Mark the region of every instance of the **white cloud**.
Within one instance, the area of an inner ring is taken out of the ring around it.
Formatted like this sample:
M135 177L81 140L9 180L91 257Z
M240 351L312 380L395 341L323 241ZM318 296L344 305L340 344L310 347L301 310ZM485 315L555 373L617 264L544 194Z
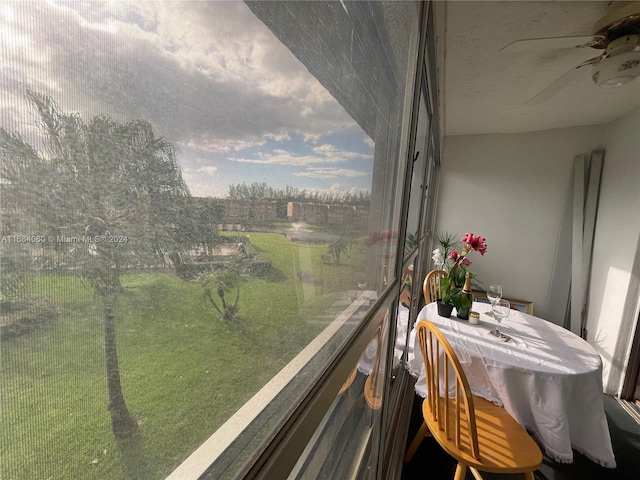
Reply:
M119 122L137 119L150 120L157 136L162 136L175 146L193 194L221 190L221 186L206 186L205 182L232 182L229 165L244 163L300 168L293 174L310 179L354 178L371 174L357 170L351 162L372 159L372 155L341 149L323 140L330 133L355 134L359 143L363 132L339 104L280 41L239 1L186 2L182 1L67 1L29 2L4 0L0 14L0 59L4 68L0 80L0 127L21 132L35 146L41 141L25 99L26 88L51 95L64 112L78 112L85 120L96 114L104 114ZM283 148L256 153L275 142ZM343 164L343 169L331 168L335 164ZM314 141L322 143L309 150ZM364 142L372 147L372 142L366 137Z
M375 142L367 135L365 135L363 142L372 149L375 148Z
M342 108L293 56L249 10L242 2L143 2L72 3L61 6L54 3L16 3L21 21L3 19L3 28L9 26L13 36L30 45L31 53L14 58L15 72L24 72L12 87L28 87L51 94L64 110L77 111L84 115L107 114L118 120L142 118L152 121L159 133L174 142L205 138L233 149L233 143L251 137L281 136L293 130L312 136L326 134L339 124L356 126Z
M264 154L259 156L259 158L234 158L233 161L240 163L246 163L266 165L297 166L306 166L321 163L329 163L343 161L343 159L335 160L328 159L322 156L299 155L295 155L289 152L280 151L276 151L275 154Z
M311 167L302 172L294 173L295 176L314 178L330 179L333 178L345 177L349 178L364 177L371 174L370 173L351 169L323 168Z
M372 155L368 155L357 152L343 150L333 145L328 144L324 144L313 148L313 152L318 155L299 155L283 149L275 149L270 153L261 153L257 158L243 157L230 159L239 163L248 163L268 165L305 166L320 164L330 164L341 163L356 159L370 159ZM313 176L300 174L299 176ZM317 175L316 178L322 178Z
M198 169L197 168L197 172L200 172L212 175L213 174L215 174L218 170L218 168L214 166L205 166Z
M227 191L226 188L214 183L199 181L196 179L191 179L185 174L185 180L189 185L189 189L192 196L197 197L217 197L219 198L224 197Z
M359 152L349 151L344 150L337 147L331 144L326 143L321 145L314 148L314 152L324 155L326 158L345 159L343 160L354 159L372 159L372 156L369 154L364 154Z

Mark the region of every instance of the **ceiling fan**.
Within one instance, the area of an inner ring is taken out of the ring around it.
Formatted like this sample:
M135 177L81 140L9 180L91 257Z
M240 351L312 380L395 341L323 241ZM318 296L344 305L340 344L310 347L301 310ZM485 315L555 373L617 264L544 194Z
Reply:
M584 71L581 67L592 66L591 77L598 86L606 88L618 87L632 81L640 75L640 2L636 1L611 10L592 27L593 34L585 36L572 36L528 39L515 41L502 48L499 52L508 53L553 49L578 48L591 48L603 50L601 54L581 63L565 74L560 77L525 103L540 103L552 96Z

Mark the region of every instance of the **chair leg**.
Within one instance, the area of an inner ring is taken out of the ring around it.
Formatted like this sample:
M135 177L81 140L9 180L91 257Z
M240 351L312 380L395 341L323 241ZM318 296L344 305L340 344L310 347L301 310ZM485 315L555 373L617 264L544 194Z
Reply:
M406 463L410 462L413 456L419 447L423 439L428 435L429 435L429 431L428 427L424 421L423 421L419 430L412 441L407 451L404 460L405 464Z
M454 480L465 480L466 473L467 469L467 465L464 464L459 462L457 465L455 473Z
M469 467L469 469L472 473L475 479L478 480L483 480L483 478L479 471L475 468L473 467Z
M526 472L524 473L525 477L525 480L535 480L534 474L531 470L530 472Z

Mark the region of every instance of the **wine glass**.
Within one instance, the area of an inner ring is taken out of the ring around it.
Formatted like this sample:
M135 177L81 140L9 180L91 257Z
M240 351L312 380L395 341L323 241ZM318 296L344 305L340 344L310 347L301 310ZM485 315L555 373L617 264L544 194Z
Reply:
M364 279L359 279L357 282L357 287L359 288L360 292L359 298L363 298L364 296L364 289L366 288L367 284L366 280Z
M493 310L494 305L502 298L502 286L493 284L489 286L486 295L491 304ZM490 312L490 316L493 316L492 312Z
M500 299L492 306L493 316L497 322L496 328L489 333L494 336L498 338L506 341L509 337L503 334L499 330L500 324L503 320L509 316L511 309L510 302L504 299Z

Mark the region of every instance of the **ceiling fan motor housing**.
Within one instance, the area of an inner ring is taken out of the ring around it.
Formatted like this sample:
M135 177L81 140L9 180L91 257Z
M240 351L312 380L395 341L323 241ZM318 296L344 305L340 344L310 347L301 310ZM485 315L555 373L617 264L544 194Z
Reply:
M640 36L636 35L626 35L609 42L602 60L595 65L592 70L592 79L599 86L605 88L611 88L620 86L628 83L632 81L640 75Z

